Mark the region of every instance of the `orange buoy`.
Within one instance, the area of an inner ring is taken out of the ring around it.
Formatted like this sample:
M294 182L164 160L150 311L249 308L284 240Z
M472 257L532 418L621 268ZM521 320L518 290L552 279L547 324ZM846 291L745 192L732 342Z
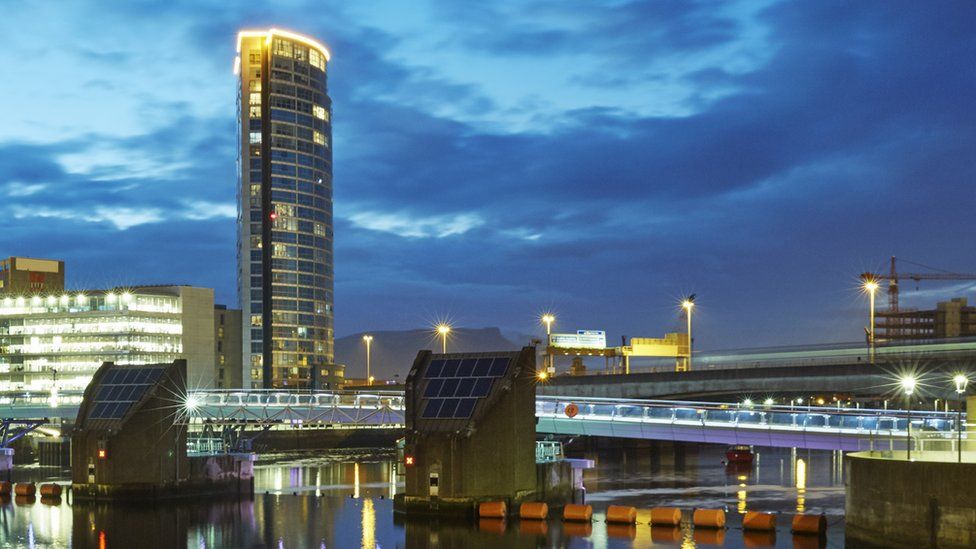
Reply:
M563 521L581 521L590 522L592 519L592 505L572 504L567 504L563 510Z
M725 510L698 509L693 512L693 523L695 527L708 528L724 528L726 523Z
M825 534L827 526L825 515L798 514L793 517L791 530L793 533L817 535Z
M771 513L766 513L751 511L746 513L743 519L742 526L744 530L751 530L770 531L776 529L776 516Z
M542 520L546 519L548 515L548 505L543 502L525 502L520 505L519 510L519 515L521 519Z
M613 523L634 524L636 521L636 508L631 506L620 506L610 505L606 511L606 522Z
M11 482L7 481L0 481L0 495L11 495L12 486Z
M47 483L41 485L40 490L40 495L43 497L60 497L62 493L62 486L58 484L54 483Z
M652 525L660 525L675 526L680 525L682 517L681 510L677 508L663 507L658 507L650 509L650 521Z
M507 504L503 501L494 501L492 502L483 502L479 504L479 517L484 518L503 518L507 516Z
M27 483L15 483L14 489L15 495L20 496L31 496L35 495L36 491L36 487L34 483L31 482Z

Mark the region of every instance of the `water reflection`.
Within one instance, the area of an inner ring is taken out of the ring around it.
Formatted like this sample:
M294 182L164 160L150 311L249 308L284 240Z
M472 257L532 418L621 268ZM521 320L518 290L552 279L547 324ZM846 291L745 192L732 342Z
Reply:
M68 495L61 501L0 499L0 546L29 547L228 547L333 548L430 547L475 549L482 547L639 547L654 546L792 547L795 542L789 532L789 520L783 516L778 534L740 532L735 516L748 510L793 512L803 510L838 516L843 512L843 473L841 456L826 452L757 449L754 467L725 467L724 448L687 445L652 444L620 448L575 448L576 455L596 460L597 468L586 473L589 503L593 503L595 523L562 523L557 517L547 521L487 520L472 522L409 520L394 517L392 499L399 489L392 460L376 458L304 458L257 465L254 498L117 506L73 502ZM696 530L686 524L679 528L648 527L646 514L639 514L640 525L606 525L602 511L611 503L638 507L725 508L730 512L730 530ZM832 537L843 533L834 525Z

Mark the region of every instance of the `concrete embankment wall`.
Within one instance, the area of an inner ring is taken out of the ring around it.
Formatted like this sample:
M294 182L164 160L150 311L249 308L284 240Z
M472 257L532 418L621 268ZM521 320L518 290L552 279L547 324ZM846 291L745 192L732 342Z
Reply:
M849 546L908 548L936 547L943 548L976 548L976 463L904 461L904 452L895 452L894 457L903 459L882 459L879 453L861 452L847 455L849 474L846 499L846 535Z

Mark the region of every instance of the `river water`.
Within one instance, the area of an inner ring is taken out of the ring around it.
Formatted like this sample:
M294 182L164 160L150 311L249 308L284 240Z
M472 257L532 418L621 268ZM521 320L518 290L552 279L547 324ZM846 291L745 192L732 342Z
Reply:
M245 500L205 500L176 504L111 506L72 503L69 496L58 501L0 500L0 547L55 547L164 548L273 547L277 548L566 547L578 548L625 547L843 547L843 473L840 456L836 452L758 448L754 465L738 471L723 465L724 447L702 445L646 443L618 447L569 446L568 454L594 460L596 466L584 474L588 501L595 509L593 525L564 525L559 521L461 522L406 520L394 516L392 498L399 489L392 460L383 454L284 456L257 465L254 498ZM726 508L730 527L723 531L650 528L645 513L639 513L636 527L615 527L602 521L604 508L609 504L695 508ZM826 541L790 535L790 515L799 511L827 514L829 526ZM748 509L783 513L774 536L742 533L740 514ZM68 481L66 472L42 468L18 468L13 480Z

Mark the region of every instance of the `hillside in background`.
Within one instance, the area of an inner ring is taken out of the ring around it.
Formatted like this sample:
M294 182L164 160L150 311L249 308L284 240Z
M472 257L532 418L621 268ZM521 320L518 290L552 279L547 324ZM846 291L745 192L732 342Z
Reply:
M429 328L403 331L389 331L369 332L373 337L371 356L371 366L373 375L380 379L392 379L395 375L399 375L400 381L404 380L419 350L425 349L440 352L441 342ZM451 332L448 342L448 352L473 352L518 350L523 346L528 345L532 336L521 334L513 334L503 335L499 328L492 327L478 329L456 328ZM335 339L335 358L337 363L346 364L346 378L365 378L365 345L362 339L362 332Z

